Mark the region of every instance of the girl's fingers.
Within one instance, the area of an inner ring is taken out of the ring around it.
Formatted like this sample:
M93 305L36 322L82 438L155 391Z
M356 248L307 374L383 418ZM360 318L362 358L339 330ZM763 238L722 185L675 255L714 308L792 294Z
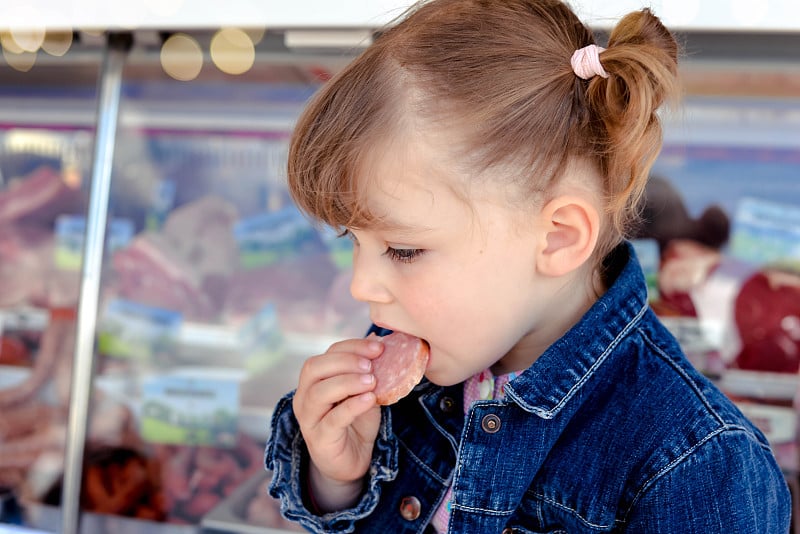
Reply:
M379 337L367 337L369 338L349 339L337 342L330 346L327 352L346 353L352 353L372 359L378 356L383 351L383 344Z
M352 396L338 404L327 413L318 426L324 429L330 429L334 430L339 429L346 428L354 424L357 418L358 418L372 409L380 409L376 403L376 398L372 390L358 395Z
M340 478L363 472L368 465L371 449L379 427L381 414L373 390L377 382L372 372L372 360L383 352L383 343L375 339L353 339L335 343L324 354L307 359L303 366L293 400L294 413L311 456L318 465L338 466L328 475L334 478Z
M351 373L336 376L315 383L306 390L295 395L295 412L297 417L313 425L324 417L335 406L350 398L372 390L375 386L375 377L369 373Z
M348 373L366 373L370 372L372 367L371 360L366 357L349 353L326 353L326 354L309 358L305 361L301 369L299 380L298 387L307 387L320 381L329 379L336 376Z
M300 377L301 381L313 382L326 379L336 375L351 372L368 372L371 368L370 361L378 356L383 350L383 343L373 340L348 340L332 345L325 354L308 358L304 363Z
M374 395L361 396L375 387L375 377L371 374L372 360L383 352L383 343L375 339L351 339L338 342L330 346L324 354L308 358L303 364L293 402L294 413L304 432L314 428L333 411L343 405L351 407L344 409L345 413L364 413L352 409L360 407L366 409L375 403ZM350 417L335 416L329 421L350 420ZM361 401L352 400L360 396ZM366 401L366 405L359 404Z

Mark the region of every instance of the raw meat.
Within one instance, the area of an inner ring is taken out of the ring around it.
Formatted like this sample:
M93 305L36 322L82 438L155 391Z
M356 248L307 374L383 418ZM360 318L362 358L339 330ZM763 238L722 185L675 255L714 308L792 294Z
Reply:
M792 373L797 373L800 366L800 274L768 269L754 275L744 283L736 299L735 306L735 322L741 340L742 348L736 359L737 367L753 370Z
M26 224L4 224L0 221L0 307L9 308L28 305L45 308L60 308L77 306L80 283L80 270L68 271L57 268L54 261L55 251L55 241L50 230Z
M237 272L230 278L225 303L225 317L233 320L244 317L248 317L262 309L267 303L273 303L276 307L281 328L285 331L300 332L318 332L324 324L325 306L324 299L337 274L337 270L326 253L302 257L286 259L267 266Z
M188 319L199 319L210 320L215 317L217 310L209 296L203 291L202 281L191 264L175 253L172 242L159 233L146 233L136 237L129 246L116 252L113 258L114 274L114 291L116 296L129 299L147 305L180 312Z
M172 244L175 253L190 264L201 279L210 275L218 275L229 276L238 265L238 248L233 233L233 228L238 219L238 213L234 205L218 197L208 196L178 208L170 214L163 227L163 234Z
M37 228L0 222L0 307L10 307L41 302L45 300L48 273L52 269L53 246L53 238L51 233Z
M235 207L222 199L206 197L172 211L161 232L146 232L138 235L129 246L116 252L113 259L114 271L113 293L117 296L152 306L179 312L188 320L212 321L217 319L223 307L229 279L238 265L238 249L232 232L237 216Z
M373 372L377 381L375 392L378 405L390 405L405 397L419 382L423 377L429 358L429 348L426 342L413 336L400 332L395 332L382 338L385 347L383 352L373 363Z
M0 410L10 410L34 398L47 383L54 378L55 372L61 362L65 360L72 360L74 348L75 330L74 312L70 310L52 311L49 322L43 334L41 344L31 374L22 382L10 388L0 390Z
M17 221L24 221L28 223L37 223L51 228L57 216L64 213L83 213L85 209L84 195L78 188L72 187L65 182L60 173L50 167L44 166L35 170L25 177L13 182L11 186L0 192L0 226Z

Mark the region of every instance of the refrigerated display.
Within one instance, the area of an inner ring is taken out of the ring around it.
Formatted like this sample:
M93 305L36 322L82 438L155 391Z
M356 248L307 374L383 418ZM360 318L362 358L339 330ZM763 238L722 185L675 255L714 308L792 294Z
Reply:
M89 198L91 130L94 119L94 94L98 72L77 68L73 80L82 79L86 92L78 87L64 87L61 96L71 109L63 115L53 114L44 122L33 112L27 121L18 114L30 99L36 99L29 86L4 67L2 71L0 138L0 337L0 466L1 522L16 524L26 523L28 499L43 492L62 475L66 459L67 425L80 274L58 254L57 221L63 217L85 217Z
M62 57L47 59L24 73L0 66L0 358L0 479L3 523L33 530L75 532L86 532L291 532L297 528L281 519L275 502L266 495L263 456L272 405L295 384L302 361L339 338L363 335L369 325L368 310L349 296L350 242L310 223L294 208L283 183L286 153L293 122L312 93L359 49L290 49L281 31L269 30L254 47L253 65L239 75L223 72L206 53L188 81L170 75L161 60L161 45L176 33L143 31L126 34L131 42L117 48L118 92L103 105L111 33L84 40ZM685 111L665 118L666 140L646 201L657 210L636 243L652 274L653 304L686 347L695 364L725 388L768 435L794 489L797 477L796 416L797 366L776 372L762 348L749 368L729 341L746 339L730 316L750 273L799 260L791 245L800 242L795 226L778 224L782 233L767 232L751 220L794 221L800 194L795 182L800 172L800 98L782 88L800 85L800 67L783 57L764 63L695 55L684 62ZM790 309L777 318L787 340L776 347L800 341L792 322L800 313ZM733 94L726 81L751 72L763 74ZM187 32L201 48L209 46L215 31ZM654 222L668 210L671 234L658 233ZM689 35L688 43L701 49L706 41ZM70 386L87 383L92 389L76 391ZM76 365L90 375L73 376ZM88 327L89 345L79 345Z
M4 222L2 250L3 365L0 399L10 415L3 418L0 446L4 523L57 532L68 518L68 497L81 507L80 530L87 532L144 531L179 532L205 530L204 520L227 510L225 522L290 532L294 528L279 517L275 503L264 499L264 450L271 407L290 386L304 358L340 335L362 335L369 319L348 294L348 243L309 223L290 203L281 176L291 124L307 98L347 57L341 52L293 57L285 50L262 52L250 71L235 78L216 69L207 56L200 77L188 85L165 74L157 49L135 45L125 50L117 101L118 112L109 154L113 156L104 206L91 354L92 386L80 456L78 497L70 487L65 458L72 364L80 357L75 328L86 279L89 234L97 215L89 206L98 178L93 165L100 141L103 53L80 48L29 73L3 71L0 106L4 111L0 216ZM66 87L53 83L64 76L71 81ZM83 77L69 75L73 66Z

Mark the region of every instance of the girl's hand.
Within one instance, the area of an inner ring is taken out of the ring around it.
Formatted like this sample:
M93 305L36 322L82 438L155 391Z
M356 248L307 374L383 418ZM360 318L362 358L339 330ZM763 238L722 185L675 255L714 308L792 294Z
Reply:
M318 506L327 510L341 509L353 503L361 492L363 479L370 465L373 447L379 428L381 414L374 395L375 379L371 372L373 359L380 355L384 345L374 337L365 339L350 339L333 344L324 354L312 357L304 363L293 400L293 409L311 457L310 475L313 495Z

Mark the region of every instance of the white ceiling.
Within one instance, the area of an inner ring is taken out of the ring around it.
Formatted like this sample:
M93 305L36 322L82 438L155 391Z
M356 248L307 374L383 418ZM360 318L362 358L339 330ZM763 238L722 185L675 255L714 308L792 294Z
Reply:
M233 26L251 26L281 28L375 28L391 21L412 4L413 0L223 0L67 0L4 0L0 29L59 28L154 28L179 29ZM617 17L631 10L650 6L669 27L677 30L800 31L800 0L571 0L572 4L585 22L599 28L608 28Z

